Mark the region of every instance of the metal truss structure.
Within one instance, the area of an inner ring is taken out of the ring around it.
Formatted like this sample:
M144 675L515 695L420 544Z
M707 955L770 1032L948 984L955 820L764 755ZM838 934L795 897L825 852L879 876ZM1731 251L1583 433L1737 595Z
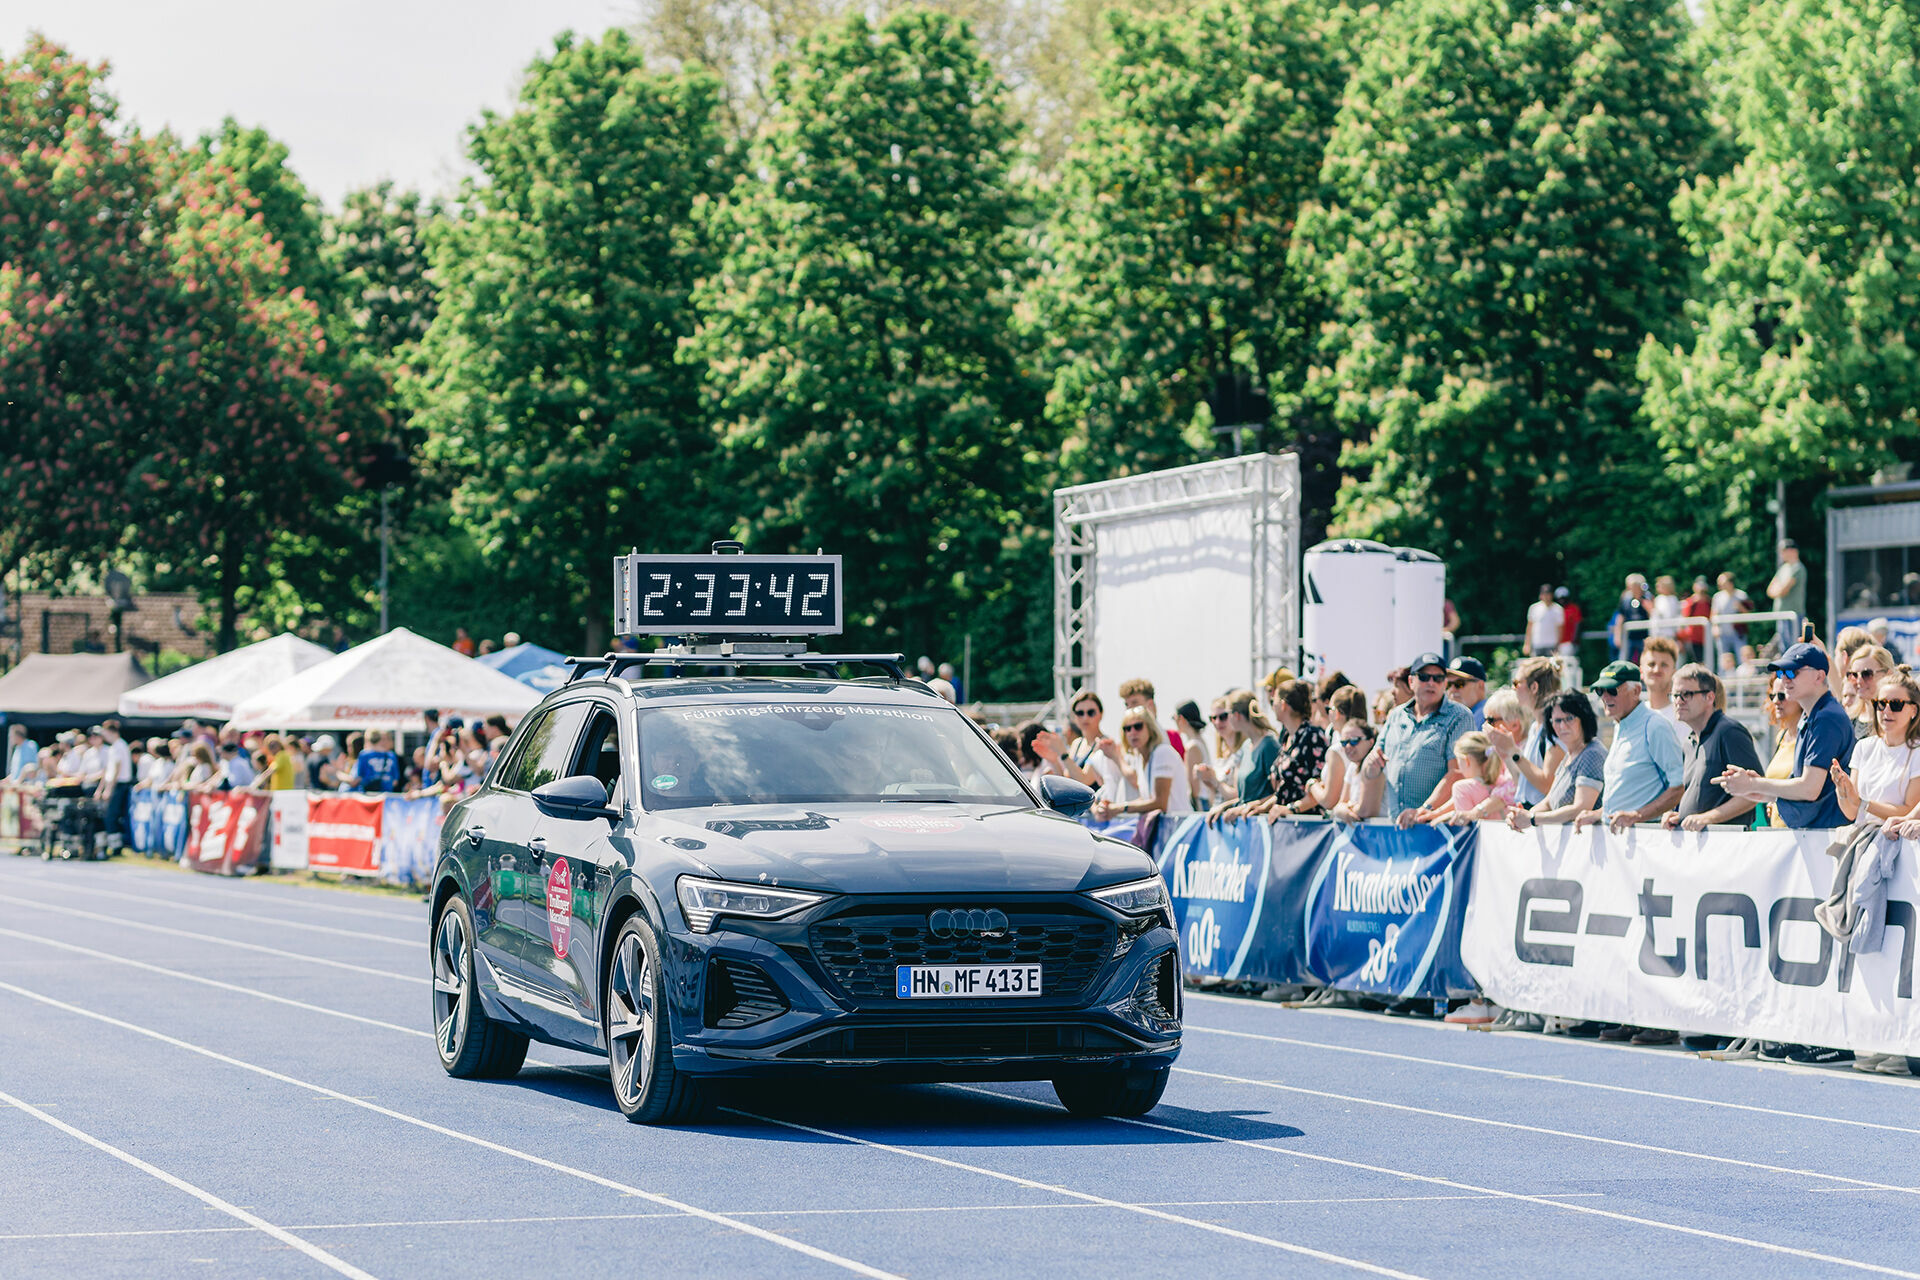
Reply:
M1251 632L1248 660L1248 688L1277 665L1296 665L1299 644L1300 476L1297 456L1286 454L1253 454L1054 491L1054 705L1063 711L1074 689L1095 683L1094 638L1096 629L1097 529L1102 524L1225 506L1246 506L1251 514Z

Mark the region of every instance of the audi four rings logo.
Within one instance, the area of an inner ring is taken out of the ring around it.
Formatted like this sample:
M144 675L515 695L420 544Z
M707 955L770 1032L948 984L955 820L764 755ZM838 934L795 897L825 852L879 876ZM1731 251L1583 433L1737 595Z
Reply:
M931 913L928 919L930 932L937 937L962 935L999 936L1009 932L1009 922L1005 914L997 909L940 909Z

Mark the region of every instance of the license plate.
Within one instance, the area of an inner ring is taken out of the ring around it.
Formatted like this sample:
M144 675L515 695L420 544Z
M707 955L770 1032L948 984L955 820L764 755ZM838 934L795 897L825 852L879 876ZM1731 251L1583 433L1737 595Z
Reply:
M1042 995L1042 965L992 966L896 966L896 995L901 999L956 998L968 999L1036 997Z

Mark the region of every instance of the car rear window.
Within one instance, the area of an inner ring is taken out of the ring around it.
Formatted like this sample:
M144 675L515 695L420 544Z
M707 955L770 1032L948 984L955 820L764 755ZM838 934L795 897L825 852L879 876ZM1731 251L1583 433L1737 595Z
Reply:
M641 779L648 809L760 803L813 803L947 800L961 802L1032 804L1012 767L953 710L858 703L819 704L717 703L645 709L640 716Z

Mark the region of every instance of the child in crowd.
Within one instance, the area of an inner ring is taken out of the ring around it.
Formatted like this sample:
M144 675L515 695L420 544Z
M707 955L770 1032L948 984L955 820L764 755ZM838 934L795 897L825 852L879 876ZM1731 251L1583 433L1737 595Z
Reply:
M1502 816L1513 802L1516 785L1492 750L1487 733L1474 731L1462 735L1455 745L1455 771L1459 776L1446 800L1430 809L1422 807L1416 814L1417 822L1462 824L1481 818Z

